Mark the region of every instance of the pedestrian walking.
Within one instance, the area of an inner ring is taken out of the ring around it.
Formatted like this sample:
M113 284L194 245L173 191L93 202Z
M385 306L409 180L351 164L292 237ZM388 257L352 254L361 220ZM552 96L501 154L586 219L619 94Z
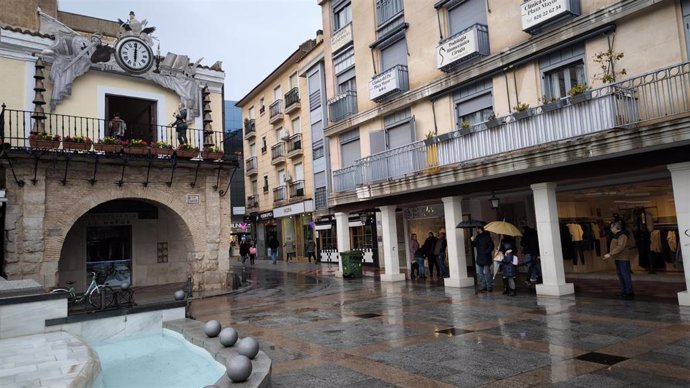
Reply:
M276 264L278 256L278 252L280 244L275 234L271 234L271 235L268 242L269 254L274 265Z
M291 259L295 259L296 257L296 249L295 245L290 236L288 236L286 241L284 244L285 251L286 255L286 262L289 263Z
M254 240L249 239L249 250L250 264L253 265L254 265L255 260L257 252L256 244L255 244Z
M446 237L445 230L441 229L439 232L438 238L434 246L433 253L433 258L435 261L437 272L437 279L448 277L447 270L445 264L445 253L447 246L447 242Z
M629 253L625 250L628 244L628 238L622 228L622 223L619 221L615 221L611 223L610 228L612 236L608 253L603 256L605 260L614 257L617 272L622 292L618 295L624 298L633 298L634 294L632 286L631 270Z
M249 258L249 251L250 245L248 241L247 240L243 240L240 244L240 253L242 264L244 267L246 264L246 262Z
M433 270L435 266L435 259L433 256L433 250L438 239L434 235L433 231L429 231L428 236L425 241L421 249L424 255L428 260L429 278L433 280Z
M306 250L309 262L310 264L312 256L314 260L314 264L318 262L316 254L316 245L314 241L315 240L310 239L307 243Z
M486 291L491 292L493 287L493 279L491 271L492 267L493 251L495 247L494 243L489 233L483 227L479 227L476 229L477 235L471 237L472 244L476 249L476 263L478 278L478 282L481 287L480 291Z
M501 262L501 268L504 288L503 295L516 296L516 288L515 279L517 272L517 264L518 262L517 257L513 251L513 246L511 242L504 242L502 245L505 250L503 259Z
M535 284L541 279L541 270L539 249L538 236L537 231L525 224L523 231L523 234L520 245L522 246L523 260L523 264L528 265L528 279L527 281L529 285Z
M409 245L409 253L410 271L411 279L415 279L420 276L419 264L418 263L415 254L420 248L416 233L412 233L410 238Z

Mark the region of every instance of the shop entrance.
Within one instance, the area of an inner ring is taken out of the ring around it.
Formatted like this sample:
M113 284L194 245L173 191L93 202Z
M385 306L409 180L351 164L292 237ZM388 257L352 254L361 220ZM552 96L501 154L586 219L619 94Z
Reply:
M153 100L149 100L124 96L105 94L106 120L112 119L114 114L117 112L126 124L125 138L129 140L134 139L141 139L147 142L150 142L157 138L157 102ZM106 134L108 133L106 126Z

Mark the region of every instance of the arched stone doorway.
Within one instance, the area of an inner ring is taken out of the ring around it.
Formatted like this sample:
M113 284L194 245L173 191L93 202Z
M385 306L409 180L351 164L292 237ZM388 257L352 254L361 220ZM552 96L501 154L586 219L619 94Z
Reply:
M76 289L84 289L90 280L88 273L95 272L99 275L99 282L106 281L111 285L118 285L125 280L137 286L146 286L184 282L192 273L190 262L194 248L193 236L185 220L175 211L166 205L153 200L138 198L108 200L93 207L81 215L69 229L62 244L58 266L58 283L63 284L68 280L76 281Z

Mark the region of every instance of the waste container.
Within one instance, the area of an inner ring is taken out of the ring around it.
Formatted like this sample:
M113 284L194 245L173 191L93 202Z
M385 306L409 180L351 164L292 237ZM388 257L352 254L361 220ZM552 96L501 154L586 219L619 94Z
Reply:
M348 251L340 252L344 278L362 278L362 273L363 253L360 251L352 251Z

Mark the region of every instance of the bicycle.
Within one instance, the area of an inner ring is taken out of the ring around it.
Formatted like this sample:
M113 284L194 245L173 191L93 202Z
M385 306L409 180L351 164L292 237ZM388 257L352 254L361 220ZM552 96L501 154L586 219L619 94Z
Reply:
M113 304L115 298L113 289L109 286L105 284L97 285L95 272L91 272L92 278L91 282L82 295L77 295L76 291L73 286L74 281L68 281L67 284L69 288L58 288L54 289L49 293L54 294L58 294L67 293L69 303L77 304L85 302L88 298L88 302L95 308L99 310L109 307Z

